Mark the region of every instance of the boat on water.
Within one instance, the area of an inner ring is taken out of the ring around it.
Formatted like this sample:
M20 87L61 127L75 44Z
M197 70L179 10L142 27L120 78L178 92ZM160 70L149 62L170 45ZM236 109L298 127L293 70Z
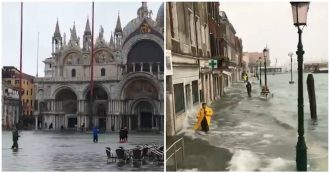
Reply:
M267 67L267 76L268 74L271 75L280 74L284 74L289 73L289 71L282 67ZM264 67L261 68L261 72L263 75L265 70Z
M328 68L318 68L320 69L316 69L311 73L328 73Z

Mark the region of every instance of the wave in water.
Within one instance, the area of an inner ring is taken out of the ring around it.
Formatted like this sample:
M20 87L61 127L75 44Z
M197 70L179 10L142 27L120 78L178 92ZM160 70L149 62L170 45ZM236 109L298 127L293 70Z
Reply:
M286 160L282 158L272 158L274 159L268 158L261 158L256 154L250 151L246 150L236 150L233 155L231 160L229 161L229 165L228 170L231 171L287 171L289 170L294 171L295 162L294 161Z

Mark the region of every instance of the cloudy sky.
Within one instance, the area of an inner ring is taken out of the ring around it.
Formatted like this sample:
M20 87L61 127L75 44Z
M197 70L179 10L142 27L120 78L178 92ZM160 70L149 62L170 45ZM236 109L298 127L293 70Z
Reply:
M238 36L242 38L244 51L249 52L262 51L267 44L271 54L271 59L274 65L276 57L278 60L278 64L289 64L288 52L296 52L298 39L297 30L293 25L291 7L290 2L232 2L226 1L221 3L220 9L225 11L230 21L234 26ZM51 56L51 38L54 32L57 17L59 21L61 33L66 32L67 41L70 36L70 29L75 21L78 35L82 38L83 33L88 15L91 23L91 2L76 2L68 3L64 2L56 3L46 2L42 3L38 2L24 2L24 12L23 71L31 75L36 75L37 39L37 33L40 32L39 63L39 76L43 76L44 65L41 61ZM313 61L327 60L328 56L328 3L324 1L322 2L311 2L308 14L308 24L303 31L303 42L305 53L304 58L304 62ZM2 6L2 65L11 65L19 67L20 11L20 3L4 2ZM105 39L109 41L111 31L114 30L119 9L123 28L131 19L136 17L136 11L141 6L141 2L123 2L119 3L111 2L99 2L95 4L95 35L98 35L99 26L103 25ZM148 6L153 12L153 18L155 18L161 2L149 2Z
M220 9L226 12L227 16L237 32L237 36L242 38L244 51L249 52L261 52L266 45L267 44L270 51L270 56L272 61L272 65L275 65L275 60L277 57L277 65L290 63L289 62L288 52L296 52L298 40L297 28L294 27L290 2L227 2L220 3ZM304 58L304 62L313 61L327 60L328 56L328 2L315 2L311 1L307 19L307 26L304 28L302 37L303 47L305 51ZM296 55L293 56L296 60Z
M60 30L63 38L63 32L66 32L67 43L70 36L70 28L72 28L75 22L78 36L82 39L88 15L91 23L92 3L90 2L59 2L55 3L51 2L25 2L23 14L24 15L23 24L23 72L35 76L37 67L37 45L38 31L39 33L39 77L44 75L44 67L43 60L51 56L52 44L52 37L55 30L56 19L58 18ZM2 57L1 61L3 66L15 66L19 69L20 21L20 3L16 2L4 2L2 5ZM137 17L137 9L141 6L141 2L95 2L95 22L94 35L97 36L99 32L100 25L102 25L104 29L104 36L107 42L110 40L111 31L114 31L119 10L121 19L122 29L131 20ZM148 8L153 11L153 19L155 19L161 2L148 2Z

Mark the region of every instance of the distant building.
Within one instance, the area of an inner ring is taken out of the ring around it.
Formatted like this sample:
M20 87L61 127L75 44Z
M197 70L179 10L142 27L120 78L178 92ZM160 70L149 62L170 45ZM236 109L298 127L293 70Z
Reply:
M220 30L221 34L220 49L220 55L228 59L230 72L232 73L230 81L231 80L236 82L240 80L240 78L242 71L242 65L243 51L242 40L236 36L236 31L233 25L232 24L224 11L219 11L220 17Z
M264 57L263 52L244 52L243 54L246 60L247 58L248 60L248 61L247 65L249 69L249 70L251 73L255 73L255 68L258 66L260 66L259 59L260 57L261 59L261 64L263 68L264 66ZM268 53L266 59L266 65L267 67L270 66L271 62L270 59L270 55L269 50L268 48Z
M222 52L221 45L222 34L221 29L221 16L219 15L220 9L220 3L218 2L207 2L208 11L208 15L209 35L210 39L211 59L218 61L217 62L217 66L213 68L213 88L214 90L213 99L218 98L219 98L224 95L224 89L228 85L224 85L226 81L231 80L232 76L230 70L226 67L223 66L223 62L229 59L220 53Z
M35 77L32 76L24 73L22 73L22 101L22 115L25 116L32 116L33 114L35 103L35 93L36 95L35 88ZM11 85L16 88L20 88L20 81L19 83L20 77L20 72L16 67L10 66L4 66L2 69L2 79L6 84Z
M19 88L17 88L12 85L8 84L8 82L4 81L2 81L2 128L5 129L12 129L14 125L18 123L19 121Z
M327 71L328 69L328 62L311 62L309 63L304 63L304 72L312 72Z

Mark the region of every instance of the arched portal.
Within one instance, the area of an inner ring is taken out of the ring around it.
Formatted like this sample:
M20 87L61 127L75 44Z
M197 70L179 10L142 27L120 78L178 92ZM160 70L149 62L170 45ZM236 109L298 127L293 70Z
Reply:
M104 88L100 86L96 86L94 87L93 88L93 95L91 98L91 92L90 88L86 93L85 99L89 102L88 107L89 108L87 108L90 120L90 126L97 126L101 129L99 130L106 130L106 116L108 111L107 107L108 103L108 95Z
M64 119L59 120L55 119L59 117L54 117L54 120L51 120L52 124L53 122L56 127L58 123L59 122L64 120L65 121L61 123L61 126L64 126L68 128L76 128L77 126L77 115L78 107L77 96L71 89L65 88L56 93L55 98L55 102L57 106L56 105L55 111L60 112L64 112L65 117L64 118Z
M135 71L144 71L151 72L149 71L156 72L157 72L158 68L158 63L159 65L159 70L163 72L164 66L164 58L163 60L164 54L163 49L155 42L151 40L140 40L132 46L128 53L127 58L128 71L133 71L132 66L132 64L135 64ZM153 50L151 51L145 51L147 50Z
M56 94L55 99L57 101L58 101L62 103L62 111L66 113L67 114L76 114L77 110L77 97L74 92L69 89L62 89Z
M153 129L157 127L158 123L154 123L157 119L158 115L156 115L159 111L157 105L157 101L159 96L159 92L157 88L153 82L148 79L144 78L139 78L132 81L128 81L128 83L123 87L122 94L123 98L129 102L130 102L130 122L132 130L149 130Z
M138 121L140 129L151 129L153 126L153 111L154 113L153 107L149 102L145 101L142 101L138 103L135 108L135 112L137 113L139 121L138 119Z

